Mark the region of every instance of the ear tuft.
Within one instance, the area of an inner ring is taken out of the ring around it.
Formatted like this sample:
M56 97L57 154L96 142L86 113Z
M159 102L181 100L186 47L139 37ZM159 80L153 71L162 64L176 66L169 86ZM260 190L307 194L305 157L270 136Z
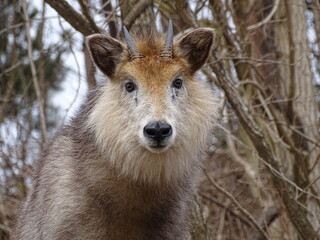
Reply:
M105 74L110 77L114 74L117 64L121 61L122 55L123 50L125 49L122 43L115 39L111 37L101 34L94 34L86 37L86 44L93 60L99 69Z
M206 28L200 28L191 32L180 39L177 44L178 55L186 60L190 65L192 73L199 70L205 63L210 53L214 37L214 33L212 29Z

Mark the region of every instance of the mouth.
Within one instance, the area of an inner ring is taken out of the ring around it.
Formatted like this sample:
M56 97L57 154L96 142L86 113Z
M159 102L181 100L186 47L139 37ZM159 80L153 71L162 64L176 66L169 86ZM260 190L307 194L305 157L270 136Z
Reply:
M157 144L155 145L150 145L145 147L151 152L156 153L157 153L157 154L165 152L169 147L171 145L163 144Z
M150 146L151 148L156 149L163 149L167 147L167 145L163 145L157 144L159 145Z

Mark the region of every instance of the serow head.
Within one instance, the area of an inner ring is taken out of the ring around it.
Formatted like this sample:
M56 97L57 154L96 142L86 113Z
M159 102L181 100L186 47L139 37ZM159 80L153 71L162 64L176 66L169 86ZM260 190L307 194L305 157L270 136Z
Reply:
M209 56L214 36L212 29L200 28L188 33L178 40L174 40L172 22L169 20L168 31L165 37L160 33L143 31L131 36L125 27L124 30L125 43L108 36L100 34L95 34L87 37L86 43L95 64L108 78L98 101L90 116L90 123L95 127L99 143L111 143L115 145L114 149L121 150L125 153L133 149L159 154L172 150L182 148L192 151L206 140L206 132L210 132L215 112L214 98L210 86L194 78L195 72L203 66ZM109 145L109 151L113 151Z

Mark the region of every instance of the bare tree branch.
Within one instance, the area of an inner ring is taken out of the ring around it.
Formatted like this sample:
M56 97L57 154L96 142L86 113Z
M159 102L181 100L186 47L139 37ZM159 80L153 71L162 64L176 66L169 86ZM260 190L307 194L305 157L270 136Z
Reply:
M279 6L280 0L276 0L274 4L273 8L266 18L265 18L261 21L255 24L251 25L246 28L249 30L253 30L265 24L270 21L270 20L274 15L277 10L278 6Z
M41 124L41 129L42 139L44 143L47 142L47 133L46 120L45 115L43 98L41 92L38 80L35 66L32 55L33 51L32 42L30 34L30 25L29 16L27 10L27 4L26 0L23 0L23 4L22 4L24 15L25 20L26 20L25 24L27 41L28 43L28 55L30 63L30 66L32 74L32 78L36 93L38 101L39 107L40 120Z
M123 25L130 29L135 20L136 19L152 4L153 0L140 0L142 1L138 1L130 11L125 17L123 20Z
M114 18L116 11L116 7L113 9L112 5L110 0L101 0L101 2L103 6L103 10L105 18L105 23L109 25L110 33L111 36L115 38L117 37L117 28L116 23L114 19Z
M92 18L89 13L87 1L86 2L85 4L83 0L78 0L79 3L81 7L82 11L82 12L88 21L92 29L96 32L100 32L99 28L97 26Z
M257 125L249 111L248 107L246 106L236 90L233 83L221 62L218 64L212 64L211 66L215 74L216 72L218 85L224 90L229 101L251 140L257 150L259 156L263 159L275 169L283 173L277 159L275 159L259 126ZM317 235L306 215L306 210L296 201L294 192L291 186L278 176L273 176L272 180L278 192L283 198L284 203L287 208L288 214L292 222L300 234L301 238L307 240L311 239L313 240L317 239Z
M66 20L73 27L84 35L86 36L92 34L97 33L97 30L85 19L76 11L64 0L58 0L60 1L54 0L45 0L46 4L47 3L58 12L58 14ZM98 32L102 32L100 31L102 30L98 31Z
M241 212L248 220L252 225L265 239L269 239L269 238L266 232L263 230L259 224L246 209L242 207L240 203L234 198L234 196L227 191L213 180L208 174L204 169L204 172L210 182L217 190L229 198L232 202Z
M199 194L202 198L211 202L224 209L233 216L239 219L245 225L249 227L252 227L252 224L236 212L234 210L222 203L213 198L214 197L208 196L208 195L201 192Z

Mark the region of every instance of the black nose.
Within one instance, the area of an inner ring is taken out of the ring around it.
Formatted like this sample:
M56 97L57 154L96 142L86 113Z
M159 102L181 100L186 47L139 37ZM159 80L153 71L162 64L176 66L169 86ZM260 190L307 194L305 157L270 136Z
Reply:
M148 124L144 127L144 135L149 138L156 140L158 143L162 141L166 138L170 137L172 134L172 129L171 125L159 121L155 121Z

